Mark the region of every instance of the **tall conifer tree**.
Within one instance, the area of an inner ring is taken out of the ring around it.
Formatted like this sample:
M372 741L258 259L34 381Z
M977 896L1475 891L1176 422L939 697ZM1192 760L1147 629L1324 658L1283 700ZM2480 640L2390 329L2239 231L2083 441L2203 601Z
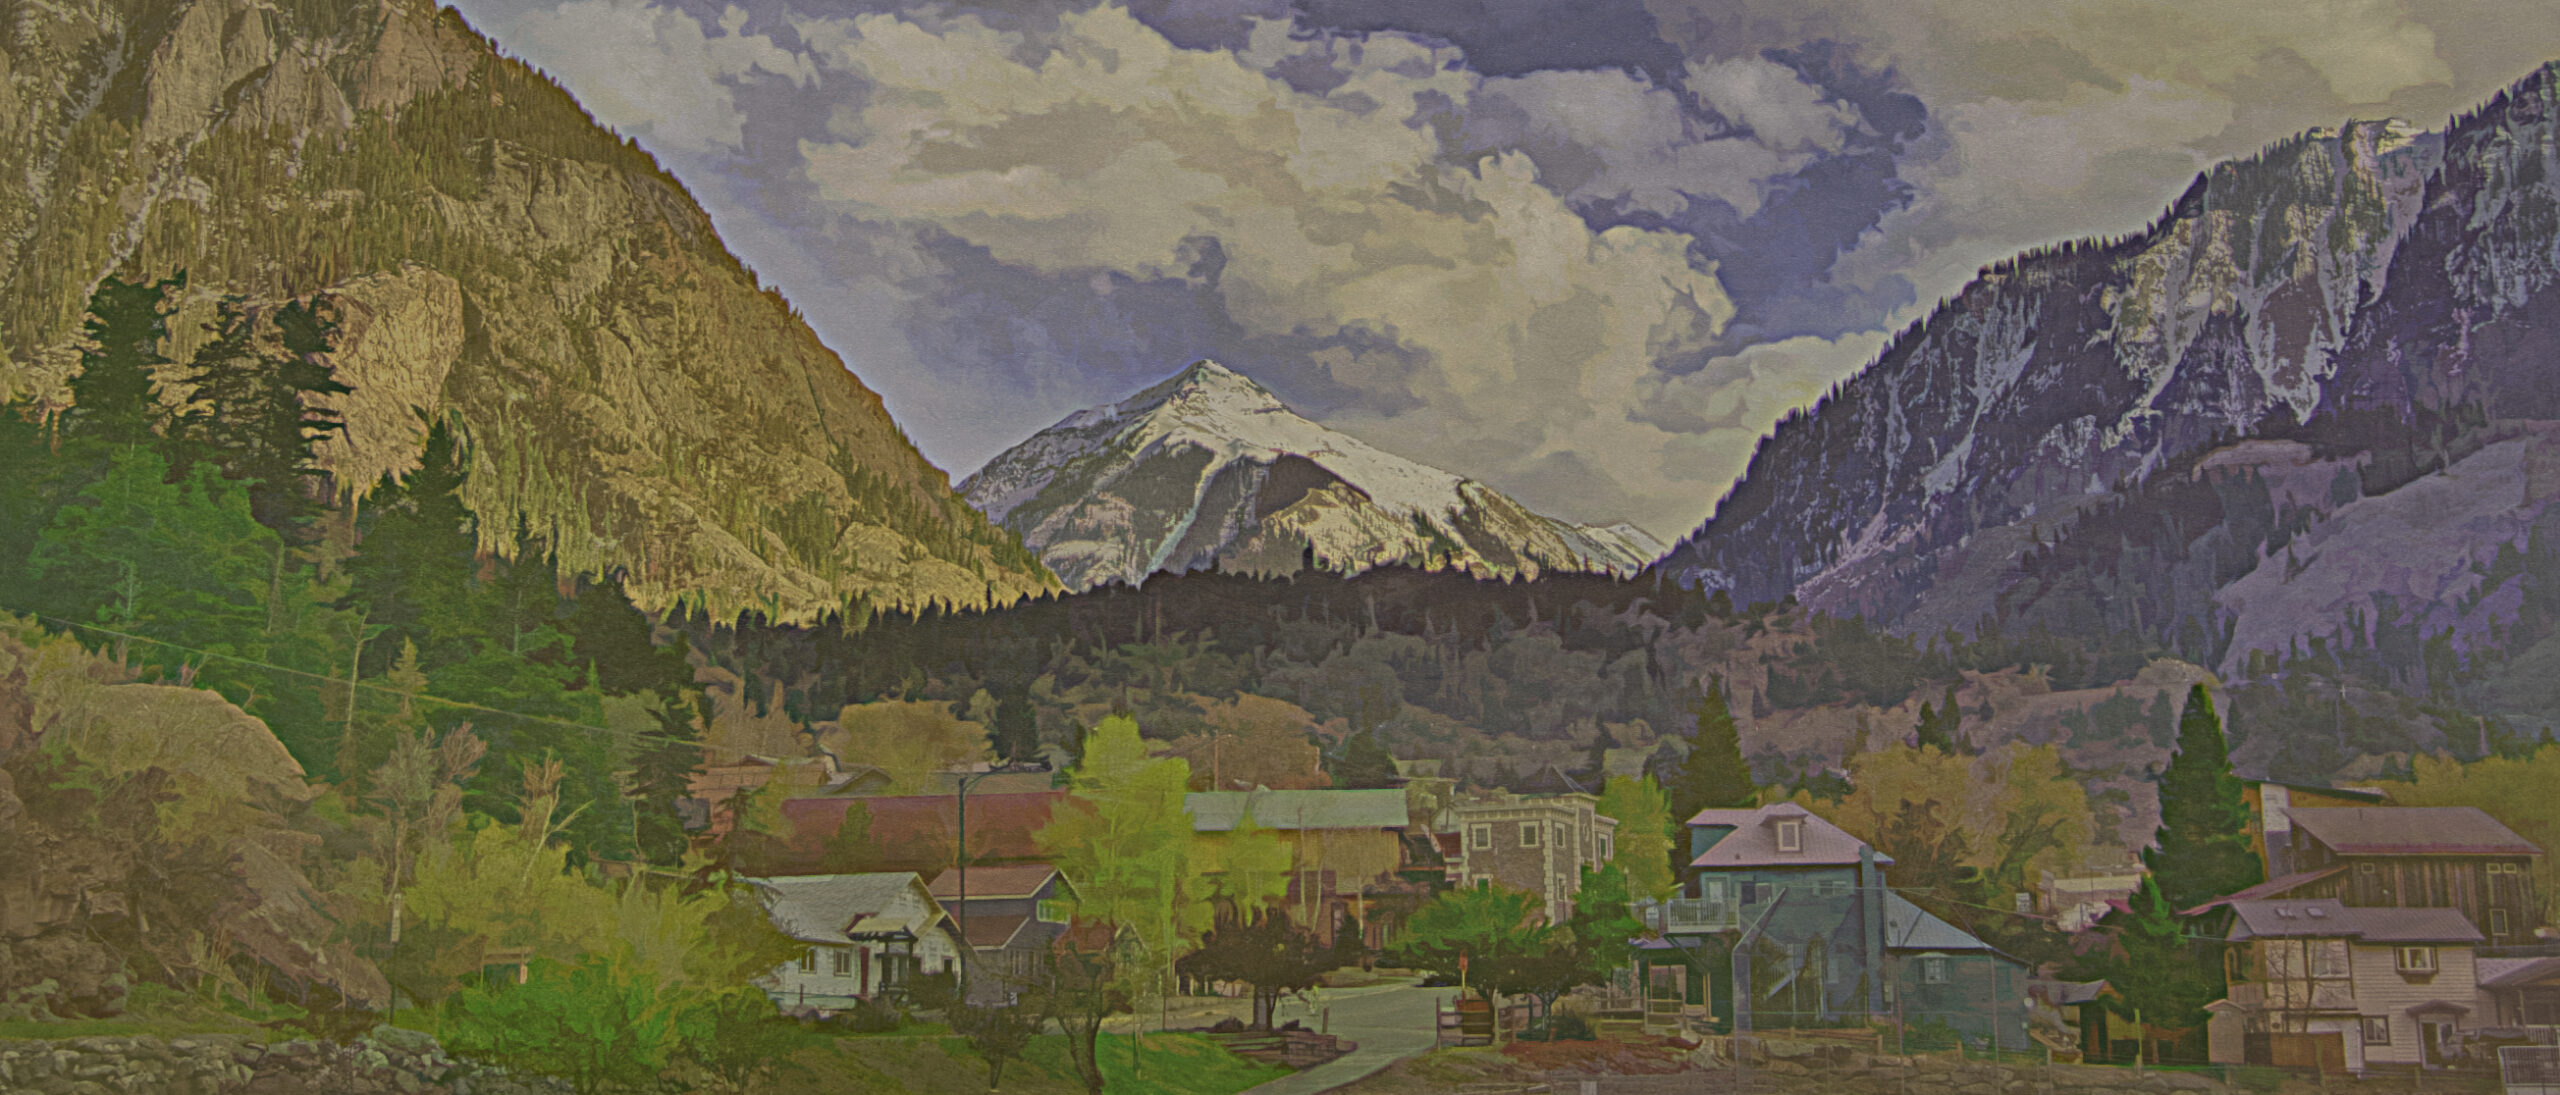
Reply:
M2180 721L2176 750L2159 783L2161 821L2154 846L2142 856L2172 909L2185 909L2265 881L2264 867L2251 847L2249 814L2240 780L2232 772L2225 735L2208 690L2200 682L2191 689Z

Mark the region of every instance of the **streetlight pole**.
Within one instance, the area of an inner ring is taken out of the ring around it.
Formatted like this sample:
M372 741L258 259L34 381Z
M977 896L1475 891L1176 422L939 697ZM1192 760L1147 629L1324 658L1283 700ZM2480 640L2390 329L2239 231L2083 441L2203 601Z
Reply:
M1017 765L993 766L983 771L961 775L956 781L958 839L956 852L958 879L958 925L961 945L960 968L956 981L960 989L960 999L966 1002L970 971L974 961L974 947L968 934L968 871L970 858L966 809L967 796L972 786L994 775L1046 770L1045 765Z

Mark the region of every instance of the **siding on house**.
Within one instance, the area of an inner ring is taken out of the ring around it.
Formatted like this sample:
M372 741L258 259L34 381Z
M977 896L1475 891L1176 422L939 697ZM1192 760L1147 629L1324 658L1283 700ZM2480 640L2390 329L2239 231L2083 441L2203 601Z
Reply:
M2421 1064L2423 1054L2420 1024L2422 1020L2451 1023L2459 1030L2475 1029L2478 994L2475 953L2469 945L2433 945L2438 970L2431 976L2406 975L2397 969L2397 947L2357 943L2349 947L2357 1015L2387 1019L2391 1037L2388 1045L2365 1043L2362 1055L2367 1064ZM2451 1009L2422 1016L2415 1009L2451 1005Z

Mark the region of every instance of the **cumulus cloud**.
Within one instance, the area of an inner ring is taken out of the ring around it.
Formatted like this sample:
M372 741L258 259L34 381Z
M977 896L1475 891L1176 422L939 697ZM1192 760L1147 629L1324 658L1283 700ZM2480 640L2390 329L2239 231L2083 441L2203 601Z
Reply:
M769 38L739 33L748 17L745 10L730 6L716 19L717 34L694 16L639 0L570 0L555 7L526 9L501 14L492 22L506 48L570 81L584 106L601 121L645 140L664 153L691 153L740 148L745 118L731 95L731 85L755 72L807 86L815 79L814 65L805 57L779 47Z
M2204 165L2311 126L2391 112L2432 124L2560 51L2560 10L2538 0L2279 0L2231 6L2197 0L2077 0L2036 13L1954 0L1053 0L976 4L961 0L454 0L504 45L560 76L602 119L640 137L701 195L735 248L794 298L937 462L960 473L1074 408L1123 396L1201 355L1227 360L1322 420L1401 453L1486 480L1551 513L1598 522L1630 519L1672 538L1706 515L1770 425L1874 357L1888 336L1987 264L2023 247L2145 223Z

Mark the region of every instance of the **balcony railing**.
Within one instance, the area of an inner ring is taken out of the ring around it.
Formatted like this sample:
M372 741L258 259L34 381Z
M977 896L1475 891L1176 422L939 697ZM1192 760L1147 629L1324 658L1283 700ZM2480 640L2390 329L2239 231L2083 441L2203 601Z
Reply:
M1707 933L1740 929L1740 909L1737 904L1727 900L1676 899L1649 907L1649 921L1655 930L1666 934Z

